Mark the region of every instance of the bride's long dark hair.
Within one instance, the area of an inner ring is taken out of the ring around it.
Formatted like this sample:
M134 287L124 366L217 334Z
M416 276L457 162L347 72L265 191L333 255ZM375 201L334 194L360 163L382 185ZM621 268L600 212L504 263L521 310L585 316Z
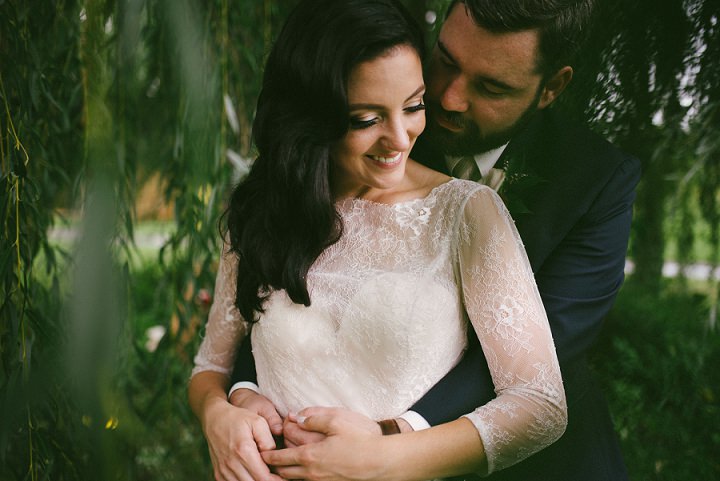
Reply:
M235 188L225 216L231 252L238 256L236 304L242 316L252 323L263 310L263 301L271 290L285 289L295 303L310 305L306 277L308 270L323 250L337 241L342 234L342 223L335 209L329 183L329 147L344 136L350 126L346 86L351 69L360 63L374 59L395 46L410 45L423 59L424 49L422 30L398 0L304 0L290 14L267 60L253 127L253 139L259 153L247 178Z

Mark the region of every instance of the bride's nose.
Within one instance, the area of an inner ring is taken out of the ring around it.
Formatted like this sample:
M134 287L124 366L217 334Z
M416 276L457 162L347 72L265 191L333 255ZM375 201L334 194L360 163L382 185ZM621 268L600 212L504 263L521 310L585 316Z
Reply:
M392 151L403 152L409 150L411 144L409 130L409 126L401 119L397 119L386 123L381 142L384 147Z

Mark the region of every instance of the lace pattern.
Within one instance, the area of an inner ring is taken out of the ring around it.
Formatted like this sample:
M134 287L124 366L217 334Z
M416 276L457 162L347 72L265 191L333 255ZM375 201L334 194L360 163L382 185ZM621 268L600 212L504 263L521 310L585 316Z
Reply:
M213 303L210 309L204 338L194 359L194 367L191 375L204 371L216 371L229 376L232 370L237 349L239 344L248 333L248 323L244 321L234 303L235 298L236 286L237 258L224 248L219 265L216 280Z
M395 417L413 405L457 363L466 347L466 327L469 320L478 335L496 387L497 398L467 415L479 431L487 454L489 472L507 467L551 443L562 434L566 421L564 392L548 324L520 238L499 197L490 189L472 182L454 179L434 189L427 197L388 206L358 199L345 199L336 205L344 224L343 238L320 255L307 276L312 304L308 307L292 303L283 290L272 293L267 301L265 312L251 331L260 391L272 400L282 414L315 405L348 407L376 419ZM218 274L216 297L193 373L210 370L228 373L232 367L235 347L249 330L233 306L235 260L224 254Z

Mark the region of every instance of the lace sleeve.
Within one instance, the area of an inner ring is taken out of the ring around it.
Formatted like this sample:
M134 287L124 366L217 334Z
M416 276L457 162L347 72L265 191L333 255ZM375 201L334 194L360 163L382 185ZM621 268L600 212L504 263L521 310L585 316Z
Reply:
M522 242L511 218L500 198L490 189L483 187L469 196L461 212L459 223L458 249L459 271L466 310L479 339L491 373L497 397L467 416L478 430L486 451L488 466L488 474L514 464L549 445L561 436L567 423L567 410L562 380L549 325Z
M215 287L214 300L210 310L204 338L194 359L195 366L192 371L192 375L205 371L217 371L229 376L232 370L237 349L248 331L248 323L244 321L234 304L236 287L237 257L225 249L220 260Z

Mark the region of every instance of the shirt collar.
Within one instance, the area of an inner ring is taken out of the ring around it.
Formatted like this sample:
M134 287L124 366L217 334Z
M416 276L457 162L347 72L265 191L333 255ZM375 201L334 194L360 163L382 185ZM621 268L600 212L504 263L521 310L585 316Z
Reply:
M474 155L474 159L483 177L487 176L490 169L494 167L500 157L506 148L508 144L507 143L499 147L486 152Z

